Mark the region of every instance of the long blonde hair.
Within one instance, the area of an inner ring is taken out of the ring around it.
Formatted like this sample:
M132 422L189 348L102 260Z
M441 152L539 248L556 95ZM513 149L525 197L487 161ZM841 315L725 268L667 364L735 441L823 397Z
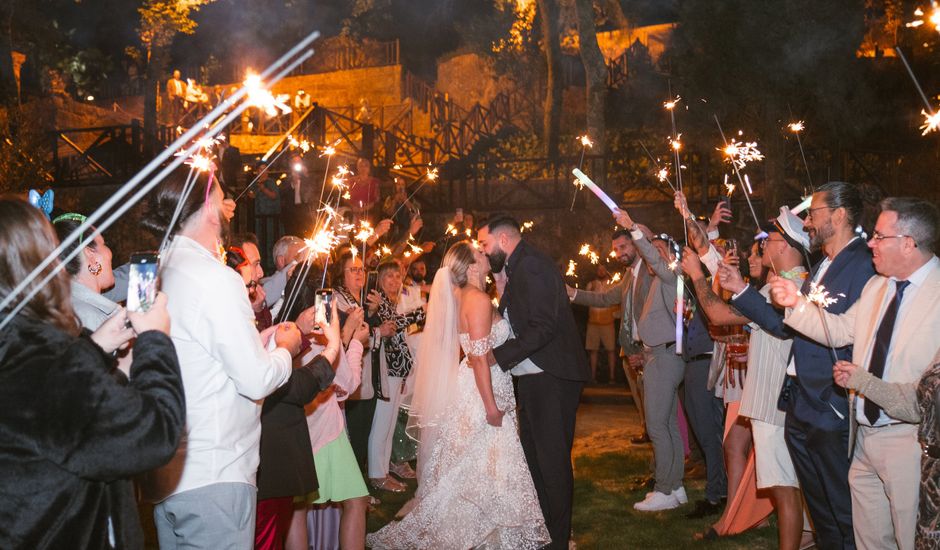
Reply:
M38 209L17 197L0 197L0 254L0 299L5 299L20 282L27 278L30 272L52 254L59 242L54 228ZM63 268L27 303L20 314L39 321L47 322L72 335L77 335L81 328L70 301L70 276ZM21 292L20 296L24 296L37 286L42 279L58 266L59 262L57 258L40 273L38 277ZM16 300L3 313L15 306Z

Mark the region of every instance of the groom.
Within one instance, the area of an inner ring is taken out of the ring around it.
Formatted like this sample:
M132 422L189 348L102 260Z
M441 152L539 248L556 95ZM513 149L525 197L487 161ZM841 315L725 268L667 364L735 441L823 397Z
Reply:
M582 388L591 375L572 313L562 277L552 260L521 239L520 224L509 216L496 216L479 230L478 236L495 274L504 270L508 279L499 306L500 313L510 321L515 337L492 350L501 368L517 376L520 438L552 542L547 548L567 550L570 535L573 492L573 478L571 455L577 410Z

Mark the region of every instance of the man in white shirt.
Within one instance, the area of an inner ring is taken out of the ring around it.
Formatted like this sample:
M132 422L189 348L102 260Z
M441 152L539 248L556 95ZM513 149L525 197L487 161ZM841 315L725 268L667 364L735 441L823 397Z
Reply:
M253 546L256 498L255 480L259 459L261 401L290 378L293 357L300 349L300 331L291 324L278 325L259 337L254 325L254 316L242 278L222 261L220 244L227 222L222 214L223 191L213 179L207 196L205 178L201 176L189 197L185 200L172 243L162 258L161 287L173 303L168 307L173 324L171 335L179 357L186 396L187 431L173 460L157 476L163 490L153 511L161 548L249 548ZM154 228L166 227L181 196L183 178L170 178L159 190L150 210ZM261 339L273 338L276 348L269 352Z
M826 321L821 321L820 310L800 296L794 284L779 279L773 282L771 292L775 302L789 308L785 323L820 343L828 342L824 328L828 328L832 347L853 344L852 362L838 361L834 370L837 382L861 367L886 382L906 384L916 383L930 366L940 347L937 337L940 332L940 262L931 250L937 241L938 210L928 201L909 198L889 198L882 202L882 210L868 245L873 251L873 262L878 275L871 278L858 299L845 313L837 315L822 311ZM859 393L851 403L850 418L858 428L849 435L857 438L849 473L855 541L859 549L889 548L913 549L919 498L921 449L917 437L917 426L888 416L879 405Z

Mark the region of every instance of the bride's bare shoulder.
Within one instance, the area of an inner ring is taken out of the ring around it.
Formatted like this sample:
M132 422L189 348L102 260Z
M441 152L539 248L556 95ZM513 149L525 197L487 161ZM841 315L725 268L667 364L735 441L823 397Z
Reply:
M489 311L492 307L492 303L488 294L478 289L468 285L463 291L463 297L462 302L463 308L469 312L474 311Z

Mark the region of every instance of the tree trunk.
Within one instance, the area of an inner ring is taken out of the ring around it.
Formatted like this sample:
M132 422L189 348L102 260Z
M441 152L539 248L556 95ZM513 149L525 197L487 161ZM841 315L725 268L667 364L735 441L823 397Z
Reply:
M538 0L538 8L541 27L543 53L545 57L547 72L546 93L543 105L543 140L545 144L545 151L548 158L553 161L557 160L559 152L559 134L562 99L562 88L560 60L561 55L558 31L558 23L559 13L557 0Z
M607 67L597 41L592 0L576 0L575 5L577 13L577 26L580 48L580 54L586 75L586 132L594 142L593 153L602 155L606 152L605 133L606 128L605 119L605 110L607 94ZM597 174L598 179L603 183L605 174Z

